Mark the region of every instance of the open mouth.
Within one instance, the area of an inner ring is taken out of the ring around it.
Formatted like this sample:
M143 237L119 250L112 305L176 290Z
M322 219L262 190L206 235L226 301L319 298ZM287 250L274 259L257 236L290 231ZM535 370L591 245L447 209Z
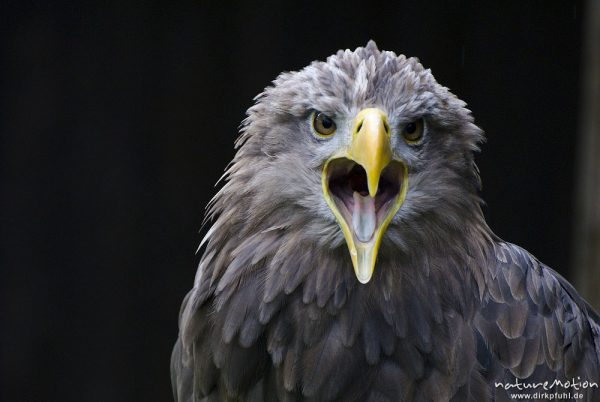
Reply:
M352 233L354 240L358 243L368 243L373 241L378 231L383 231L399 207L405 170L403 164L397 161L390 162L381 173L375 197L369 195L366 169L357 163L347 158L339 158L330 161L327 171L327 184L329 192L337 210Z
M347 244L355 273L358 281L365 285L372 278L382 238L390 222L403 203L407 192L408 184L408 167L401 160L395 159L391 145L390 128L385 112L377 108L367 108L360 111L354 118L351 141L338 150L324 163L321 184L324 198L334 215L342 231Z

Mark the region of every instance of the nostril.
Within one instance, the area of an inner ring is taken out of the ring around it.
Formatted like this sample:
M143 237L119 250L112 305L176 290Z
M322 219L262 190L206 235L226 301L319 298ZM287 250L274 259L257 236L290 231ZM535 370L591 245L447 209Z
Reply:
M361 129L363 125L364 119L363 120L362 119L357 127L356 131L357 133L360 132Z
M388 134L390 133L390 128L387 122L384 121L383 123L385 132Z

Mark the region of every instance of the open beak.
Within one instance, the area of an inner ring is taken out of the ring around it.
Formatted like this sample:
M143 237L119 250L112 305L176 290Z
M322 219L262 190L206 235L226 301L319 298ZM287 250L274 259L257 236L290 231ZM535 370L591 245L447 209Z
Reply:
M390 130L385 113L379 109L367 108L358 113L353 124L353 134L351 144L337 153L325 163L322 176L322 184L324 196L335 216L344 234L350 253L357 279L362 283L368 283L373 274L379 247L384 233L391 220L402 204L406 194L408 177L406 164L393 159L390 141Z

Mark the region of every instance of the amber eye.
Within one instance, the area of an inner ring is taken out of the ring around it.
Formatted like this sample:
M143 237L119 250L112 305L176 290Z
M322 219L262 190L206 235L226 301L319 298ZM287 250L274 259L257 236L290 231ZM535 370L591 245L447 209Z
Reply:
M407 123L402 130L402 134L405 139L409 144L413 144L418 143L421 139L423 135L423 127L424 129L423 119L419 119L412 122Z
M323 136L329 136L333 134L336 130L336 125L334 121L329 117L323 113L319 112L315 112L313 119L313 125L314 129L318 135Z

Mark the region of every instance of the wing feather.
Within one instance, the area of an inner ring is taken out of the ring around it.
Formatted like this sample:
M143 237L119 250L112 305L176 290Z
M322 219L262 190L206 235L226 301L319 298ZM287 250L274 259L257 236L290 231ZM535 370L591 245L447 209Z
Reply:
M499 242L495 247L486 278L486 288L481 309L476 314L474 321L475 327L483 340L482 347L488 353L478 350L478 357L483 367L488 370L485 375L489 383L496 381L514 382L515 378L530 381L570 380L579 376L582 380L595 381L599 378L598 317L565 279L549 268L540 263L526 251L511 244ZM600 399L597 389L588 390L584 394L588 401ZM495 397L499 399L506 397L501 391L495 390ZM499 363L499 369L492 369Z

